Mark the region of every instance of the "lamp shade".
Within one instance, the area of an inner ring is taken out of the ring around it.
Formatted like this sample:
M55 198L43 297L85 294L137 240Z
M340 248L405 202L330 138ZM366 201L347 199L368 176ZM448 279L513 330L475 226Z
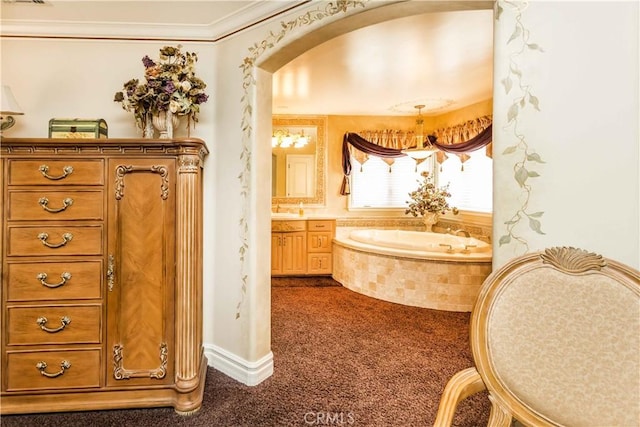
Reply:
M407 149L403 150L401 152L414 159L419 160L426 159L437 151L435 148L414 148L412 149Z
M424 121L420 111L426 106L421 104L414 107L418 110L418 115L416 121L416 134L415 139L416 143L416 147L402 150L403 153L416 160L422 160L427 158L438 150L434 147L433 147L428 138L423 137L423 127Z
M3 115L22 115L24 114L21 108L17 102L12 92L10 87L6 85L2 85L1 90L0 97L0 113Z

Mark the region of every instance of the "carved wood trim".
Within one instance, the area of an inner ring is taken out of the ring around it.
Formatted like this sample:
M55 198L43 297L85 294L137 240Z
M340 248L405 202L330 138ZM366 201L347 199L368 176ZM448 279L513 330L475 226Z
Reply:
M116 167L116 183L115 196L116 200L120 200L124 195L124 177L126 173L147 172L156 173L161 176L161 199L166 200L169 194L168 173L166 166L155 166L146 167L129 165L129 166L120 165Z
M607 265L606 260L600 255L572 247L552 247L545 250L540 256L544 264L549 264L562 271L575 274L582 273L592 270L598 271Z
M115 379L119 380L133 378L147 378L162 379L166 376L168 357L168 349L166 343L161 343L159 349L160 366L158 368L151 370L127 370L124 366L123 360L124 358L123 351L125 347L120 344L114 345L113 352L114 372L113 374Z
M196 138L186 139L149 140L120 138L98 139L84 139L80 142L74 139L12 138L2 138L2 145L0 145L0 154L5 155L43 154L52 155L122 155L143 154L166 155L195 154L203 158L210 152L201 140Z
M183 155L178 158L178 173L197 173L202 166L202 158L198 156L192 155Z
M202 276L199 272L199 258L202 252L202 222L198 215L202 208L201 203L195 195L199 193L202 183L198 156L184 156L179 159L179 167L177 179L177 193L183 195L177 207L176 226L176 246L178 250L176 256L175 287L176 309L175 336L177 351L175 357L176 380L175 385L178 390L187 390L196 386L198 381L198 373L201 355L191 349L202 347L202 304L193 305L192 301L193 296L202 286Z

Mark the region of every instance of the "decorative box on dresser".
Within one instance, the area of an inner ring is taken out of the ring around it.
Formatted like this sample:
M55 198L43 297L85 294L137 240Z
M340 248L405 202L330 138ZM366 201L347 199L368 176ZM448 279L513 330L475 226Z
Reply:
M200 139L160 140L138 139L2 139L0 144L3 211L2 235L2 350L0 410L1 414L168 406L187 415L201 406L207 365L202 343L202 162L209 150Z

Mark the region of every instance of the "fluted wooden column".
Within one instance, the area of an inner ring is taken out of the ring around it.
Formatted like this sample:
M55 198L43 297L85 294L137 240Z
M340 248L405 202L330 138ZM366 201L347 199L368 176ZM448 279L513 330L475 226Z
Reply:
M175 305L176 333L176 388L183 393L196 389L202 379L199 374L203 361L202 330L202 183L202 162L206 152L204 148L190 146L184 148L178 159L177 196L178 202L176 216L176 300Z

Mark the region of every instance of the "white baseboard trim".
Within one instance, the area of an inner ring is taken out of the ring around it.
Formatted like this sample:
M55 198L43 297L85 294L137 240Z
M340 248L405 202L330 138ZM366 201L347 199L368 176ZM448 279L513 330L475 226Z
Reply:
M248 386L254 386L259 384L273 374L273 356L272 352L255 362L250 362L230 352L212 344L204 344L204 353L208 360L208 365L218 370L228 376Z

